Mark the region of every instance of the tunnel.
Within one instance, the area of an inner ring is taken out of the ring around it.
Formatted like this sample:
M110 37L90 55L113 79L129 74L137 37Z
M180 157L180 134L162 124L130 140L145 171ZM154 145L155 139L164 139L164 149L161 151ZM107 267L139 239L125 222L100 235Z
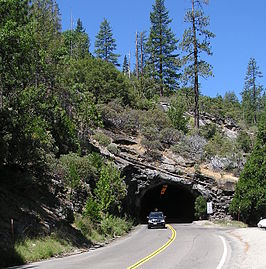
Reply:
M185 187L181 185L167 184L161 184L144 191L142 195L139 200L139 219L141 223L146 223L149 212L155 210L162 211L166 217L166 222L171 223L188 223L194 221L194 212L195 214L194 205L196 196L189 190Z

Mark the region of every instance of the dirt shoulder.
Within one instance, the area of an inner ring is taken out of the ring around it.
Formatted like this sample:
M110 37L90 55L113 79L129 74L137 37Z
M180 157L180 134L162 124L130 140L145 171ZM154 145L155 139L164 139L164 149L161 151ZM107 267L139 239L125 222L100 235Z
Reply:
M241 256L241 268L248 269L261 269L266 268L266 257L265 259L266 251L266 230L254 227L255 228L241 228L230 231L230 235L234 236L241 244L243 246L244 252Z
M248 269L266 269L266 229L263 229L255 227L238 228L235 223L229 221L226 225L217 224L210 221L195 221L194 223L205 227L214 228L223 228L226 236L236 243L236 246L234 243L231 247L233 246L233 257L237 260L233 260L235 268Z

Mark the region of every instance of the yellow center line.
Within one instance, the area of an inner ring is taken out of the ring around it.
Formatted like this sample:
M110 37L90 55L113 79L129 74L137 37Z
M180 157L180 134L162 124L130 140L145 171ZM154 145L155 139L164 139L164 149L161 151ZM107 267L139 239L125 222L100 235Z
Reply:
M152 258L157 255L164 250L175 240L176 236L176 232L172 226L168 224L166 226L170 228L172 232L171 238L162 246L158 249L154 251L154 252L142 259L138 261L138 262L131 266L126 269L134 269L138 267Z

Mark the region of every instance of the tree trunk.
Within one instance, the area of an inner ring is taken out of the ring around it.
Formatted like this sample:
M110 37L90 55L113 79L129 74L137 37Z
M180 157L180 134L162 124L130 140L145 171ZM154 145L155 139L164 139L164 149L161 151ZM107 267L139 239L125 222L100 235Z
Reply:
M195 19L194 4L194 0L192 0L192 14L193 32L193 37L194 55L194 96L195 103L194 106L194 126L197 130L199 127L199 94L198 75L198 56L197 41L196 30Z
M131 63L131 54L129 50L129 54L128 65L128 76L130 79L131 73L130 67Z
M253 102L254 116L254 120L253 118L254 124L257 124L257 117L256 113L257 109L256 100L256 89L255 78L256 80L255 75L253 81L254 81L253 86Z
M139 78L139 59L138 44L138 34L136 31L136 76L138 80Z
M143 32L141 32L140 35L140 45L141 53L140 57L141 61L141 78L143 75Z

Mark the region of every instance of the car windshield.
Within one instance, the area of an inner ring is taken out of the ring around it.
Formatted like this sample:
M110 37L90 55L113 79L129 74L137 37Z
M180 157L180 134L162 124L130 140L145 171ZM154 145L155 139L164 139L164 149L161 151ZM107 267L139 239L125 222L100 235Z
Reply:
M163 213L161 212L151 212L149 215L150 218L163 218Z

